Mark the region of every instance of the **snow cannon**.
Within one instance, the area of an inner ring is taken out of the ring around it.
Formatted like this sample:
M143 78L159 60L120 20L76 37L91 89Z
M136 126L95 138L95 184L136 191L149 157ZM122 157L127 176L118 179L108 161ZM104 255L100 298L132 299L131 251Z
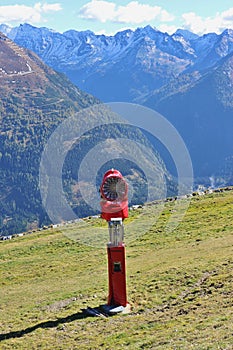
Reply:
M128 186L121 173L118 170L112 169L107 171L104 175L100 188L101 200L100 204L101 206L101 217L109 222L113 218L121 218L123 222L123 220L128 217Z
M121 312L129 312L130 306L127 301L126 288L126 275L125 258L124 231L123 220L128 217L128 186L121 173L118 170L112 169L105 173L100 188L101 199L100 203L101 209L101 217L108 222L109 236L109 243L107 244L108 264L109 288L108 302L105 307L105 311L110 314Z

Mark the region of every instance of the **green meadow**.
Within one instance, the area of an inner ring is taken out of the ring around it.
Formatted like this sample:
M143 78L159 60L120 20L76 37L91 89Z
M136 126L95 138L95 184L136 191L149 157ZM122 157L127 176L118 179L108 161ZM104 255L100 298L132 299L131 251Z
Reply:
M131 305L131 313L124 315L120 314L109 317L88 317L82 310L88 306L95 307L106 303L108 292L108 279L106 245L103 238L98 246L85 244L82 239L72 239L68 237L88 237L89 233L83 231L90 229L90 233L101 227L106 235L106 244L108 240L108 226L100 219L86 219L87 226L78 223L33 233L7 241L0 242L0 267L1 271L0 306L0 350L21 349L25 350L42 349L91 349L130 349L199 350L216 349L233 350L233 190L224 192L192 197L188 210L179 225L172 231L166 229L168 220L175 220L176 212L175 202L158 203L130 212L130 216L125 222L126 231L136 227L135 239L126 237L127 287L128 300ZM157 217L151 225L146 225L153 216Z

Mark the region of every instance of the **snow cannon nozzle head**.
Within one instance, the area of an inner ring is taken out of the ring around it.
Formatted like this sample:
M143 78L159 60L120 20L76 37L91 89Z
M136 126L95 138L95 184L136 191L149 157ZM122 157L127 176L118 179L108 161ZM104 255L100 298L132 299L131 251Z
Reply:
M111 217L119 217L123 219L128 216L128 186L125 180L122 175L119 171L114 169L109 169L104 175L100 188L101 197L102 199L100 203L102 211L102 217L109 221Z

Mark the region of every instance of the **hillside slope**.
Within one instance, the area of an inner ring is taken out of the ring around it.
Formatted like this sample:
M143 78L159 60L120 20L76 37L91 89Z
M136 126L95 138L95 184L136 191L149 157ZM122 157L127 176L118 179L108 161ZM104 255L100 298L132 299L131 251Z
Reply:
M210 33L200 36L184 30L178 30L171 35L159 31L149 26L138 28L134 31L126 30L117 33L113 36L97 35L90 31L79 32L74 30L70 30L62 34L46 28L38 28L24 23L15 29L1 24L0 28L18 44L36 52L42 60L51 67L67 75L77 86L99 97L103 101L128 101L148 106L163 114L173 124L184 139L192 157L197 183L210 184L209 178L215 177L219 185L226 184L232 184L233 158L231 137L232 131L232 64L231 60L233 49L233 30L229 29L225 30L220 34ZM226 67L217 69L225 62Z
M174 202L167 202L159 219L147 232L140 232L141 236L136 240L127 244L127 275L128 299L132 306L132 313L124 316L120 315L108 318L87 318L82 312L82 308L104 304L107 298L107 260L105 247L100 249L76 243L66 237L72 231L79 232L79 225L67 226L62 230L47 231L0 243L1 271L1 287L0 291L1 307L0 330L1 349L101 349L188 349L202 350L213 349L232 350L232 297L232 270L233 264L232 253L233 241L232 216L233 210L232 191L194 197L184 219L174 232L168 233L164 226L171 215L176 215ZM142 212L132 212L125 225L133 221L135 216L142 214L149 219L157 209L157 205L142 208ZM106 243L107 241L107 225L92 219L89 223L95 226L103 225L106 229Z
M81 191L79 181L87 188L92 180L96 177L96 188L100 185L103 173L113 166L131 178L131 184L135 185L137 189L131 198L134 203L144 200L147 185L145 177L135 162L126 159L125 140L123 145L118 139L124 137L128 140L134 140L151 149L151 145L139 129L135 129L130 125L121 124L124 118L118 117L97 99L81 91L75 86L63 75L57 73L47 66L33 52L18 46L1 33L0 38L0 91L1 95L0 112L0 235L17 233L33 229L54 222L67 221L76 218L74 212L80 217L93 214L97 211L92 205L85 202ZM96 153L95 157L96 165L96 174L92 175L93 162L83 161L86 155L100 143L107 142ZM52 202L52 211L58 214L49 218L42 205L40 190L43 189L43 204ZM155 171L160 177L157 182L153 173L155 191L160 192L162 178L159 173L161 168L157 166ZM81 162L86 168L82 180L78 176ZM39 169L46 173L39 190ZM172 192L174 186L167 171L164 167L163 172L171 186ZM134 151L132 158L138 160L138 152ZM158 161L159 155L153 149L153 153ZM61 181L60 192L56 181ZM40 169L42 154L44 154L43 163ZM64 209L66 202L71 209ZM45 147L50 139L50 148ZM58 176L57 170L60 166L61 171ZM47 148L47 153L41 153ZM147 156L141 155L144 160ZM51 133L53 137L51 142Z
M157 110L172 122L183 138L189 150L192 160L195 172L195 176L201 176L222 175L226 181L232 181L232 172L233 168L227 170L227 165L233 154L233 144L232 140L233 124L233 55L232 53L223 59L212 69L207 70L204 75L200 77L197 73L182 76L175 80L159 91L155 91L145 102L146 105Z
M0 106L0 200L1 205L0 212L0 233L25 231L31 223L36 226L46 218L42 208L38 185L39 165L42 151L53 130L65 119L84 108L100 102L93 97L83 92L73 85L65 76L57 73L47 66L33 52L18 46L0 32L0 93L1 97Z
M150 107L163 114L173 124L184 139L191 154L197 182L208 184L210 177L221 178L220 184L232 184L233 158L231 137L232 128L232 62L223 70L215 68L221 66L224 61L229 61L233 51L233 29L224 30L221 34L211 33L199 36L184 30L178 30L172 35L158 31L150 26L119 32L113 36L97 35L90 31L79 32L74 30L70 30L62 34L46 28L37 28L25 23L13 29L3 25L0 26L15 42L35 52L51 67L66 74L77 86L99 97L103 101L128 101L142 104Z

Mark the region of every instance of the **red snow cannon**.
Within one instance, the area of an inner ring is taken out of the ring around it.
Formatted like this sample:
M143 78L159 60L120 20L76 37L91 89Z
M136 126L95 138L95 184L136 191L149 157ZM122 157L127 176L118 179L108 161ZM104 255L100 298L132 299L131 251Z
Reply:
M101 217L107 221L111 221L112 218L120 218L123 220L128 217L128 186L121 173L118 170L112 169L106 172L103 178L102 183L100 187L101 201L100 203L101 207Z

